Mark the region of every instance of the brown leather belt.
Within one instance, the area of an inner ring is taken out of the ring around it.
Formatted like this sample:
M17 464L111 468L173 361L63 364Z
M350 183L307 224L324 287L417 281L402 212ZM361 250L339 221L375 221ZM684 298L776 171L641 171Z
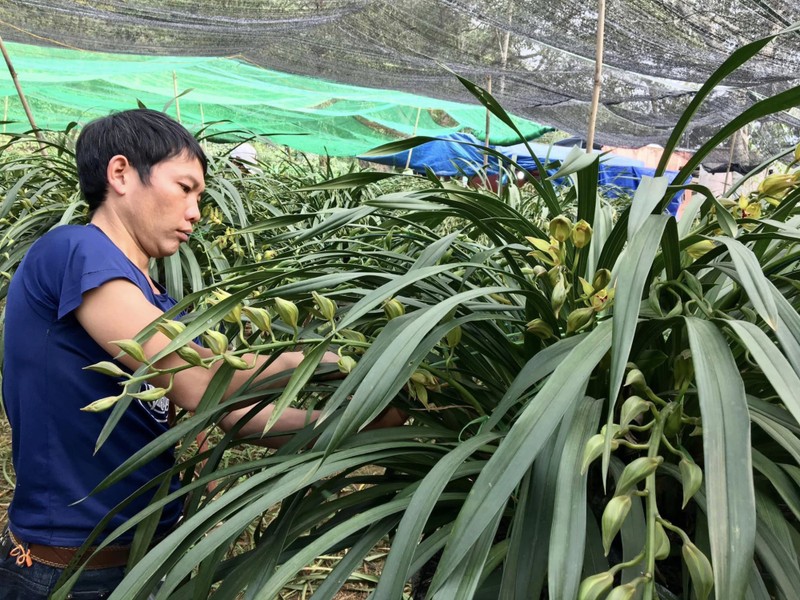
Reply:
M49 546L39 544L22 542L15 538L11 531L7 529L7 533L15 546L9 555L17 557L18 565L29 564L31 560L56 568L66 568L77 553L78 548ZM129 547L117 546L110 546L102 549L90 559L84 568L91 570L125 566L129 556ZM83 556L89 556L94 550L93 546L85 552Z

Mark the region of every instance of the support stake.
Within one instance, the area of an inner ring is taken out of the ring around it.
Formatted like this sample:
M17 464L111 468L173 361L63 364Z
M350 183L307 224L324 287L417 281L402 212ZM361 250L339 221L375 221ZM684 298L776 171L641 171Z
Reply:
M0 48L17 91L19 97L30 124L39 143L41 153L45 155L46 144L44 139L35 122L29 106L18 79L17 75L2 39L0 35Z
M605 0L598 0L598 21L596 39L596 54L593 91L586 144L586 152L591 154L594 144L594 138L602 80L603 49L604 39L605 5Z
M177 78L176 71L173 70L172 74L173 78L173 85L175 102L176 114L177 121L181 124L181 120L179 104L178 89Z
M421 111L421 107L418 107L415 123L412 136L414 138L417 134L418 125L420 117ZM404 170L408 170L410 166L413 148L409 148L408 155L406 164Z
M485 148L488 149L490 145L490 120L491 114L488 108L486 110L485 137ZM492 92L492 78L489 74L487 84L487 90L490 95ZM488 165L488 153L484 153L484 158L483 162L484 166Z
M731 170L733 159L736 143L737 138L738 130L732 134L731 139L731 144L729 154L728 161L723 188L723 197L725 194L729 186L729 177L731 186L733 184Z

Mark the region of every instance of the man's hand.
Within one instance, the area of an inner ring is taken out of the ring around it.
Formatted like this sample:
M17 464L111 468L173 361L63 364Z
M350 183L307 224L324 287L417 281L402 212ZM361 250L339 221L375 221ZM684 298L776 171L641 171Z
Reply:
M405 424L409 417L407 413L395 407L389 406L380 413L377 418L365 427L366 430L385 428L398 427Z

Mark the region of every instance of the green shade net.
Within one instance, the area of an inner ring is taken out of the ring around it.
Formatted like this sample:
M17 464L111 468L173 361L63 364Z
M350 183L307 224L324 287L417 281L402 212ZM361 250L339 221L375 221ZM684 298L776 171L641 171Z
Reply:
M351 86L268 70L229 58L144 56L100 53L8 43L7 48L39 129L63 130L71 121L83 123L112 111L135 108L138 102L160 111L168 102L167 112L175 117L179 109L181 122L192 130L211 124L212 132L239 129L269 136L271 141L306 152L336 156L356 156L380 144L414 135L439 136L462 130L486 139L486 110L481 106L438 100L402 92ZM7 131L21 132L30 128L8 71L0 75L0 95L5 121L15 121L2 126ZM491 144L509 145L521 140L510 128L492 115L488 129ZM527 140L538 137L552 129L516 116L512 119Z
M598 23L597 4L580 0L375 0L227 0L200 2L193 0L0 0L0 34L5 41L92 51L167 57L236 57L261 68L350 85L407 92L452 102L476 103L452 72L488 88L505 109L528 120L551 125L574 136L586 137L592 109ZM638 0L606 2L602 82L594 139L604 145L633 147L666 142L679 118L701 86L734 49L800 21L799 0ZM679 142L682 149L698 149L721 128L758 101L800 85L800 34L796 31L782 35L730 75L701 104ZM792 108L742 128L732 154L729 146L718 148L711 163L720 166L733 162L751 166L800 140L800 108ZM419 105L392 93L386 102L411 107L412 117L391 119L407 130ZM458 123L480 134L483 119L462 117ZM490 142L506 142L502 130L490 128ZM172 89L169 76L155 85L156 90ZM363 101L374 96L365 91L363 96L333 98ZM181 72L178 86L188 87Z

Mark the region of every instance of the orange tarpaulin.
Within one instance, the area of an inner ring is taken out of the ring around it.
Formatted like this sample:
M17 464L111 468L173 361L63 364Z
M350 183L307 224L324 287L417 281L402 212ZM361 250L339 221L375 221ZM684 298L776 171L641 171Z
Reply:
M646 167L656 169L663 153L663 146L652 144L638 148L630 148L603 146L602 151L611 151L616 155L630 158L642 161ZM673 152L667 164L666 169L677 171L681 169L692 155L692 152L679 151Z

